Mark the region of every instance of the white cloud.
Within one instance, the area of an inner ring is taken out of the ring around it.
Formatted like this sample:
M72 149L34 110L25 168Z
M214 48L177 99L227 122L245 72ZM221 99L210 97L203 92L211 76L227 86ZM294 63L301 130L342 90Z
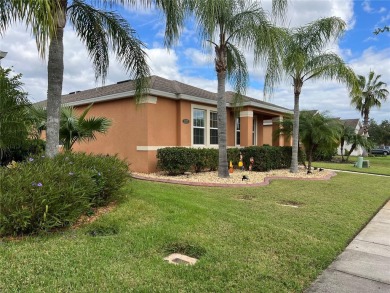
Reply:
M371 13L375 10L371 7L370 2L370 0L365 0L364 2L363 0L362 6L364 11L368 13Z

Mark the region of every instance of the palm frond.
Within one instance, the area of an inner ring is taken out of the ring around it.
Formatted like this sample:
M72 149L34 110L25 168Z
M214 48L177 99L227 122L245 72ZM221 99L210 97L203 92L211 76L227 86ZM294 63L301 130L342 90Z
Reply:
M130 78L137 80L136 85L136 96L139 97L146 92L146 87L150 73L146 60L146 54L144 50L144 44L137 38L134 30L132 29L127 21L115 12L109 12L97 9L80 0L75 0L68 10L69 18L75 29L77 34L86 46L93 63L96 79L100 78L104 81L107 75L109 63L109 57L108 52L111 47L114 51L119 62L122 63L127 72L130 74Z

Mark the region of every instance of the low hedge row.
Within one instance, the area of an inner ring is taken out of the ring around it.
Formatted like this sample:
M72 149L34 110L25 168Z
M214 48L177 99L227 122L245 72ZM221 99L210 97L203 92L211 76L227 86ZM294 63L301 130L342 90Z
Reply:
M41 157L33 157L24 162L17 163L0 168L0 236L9 235L15 235L36 233L40 231L47 231L57 228L68 226L75 222L81 215L89 211L93 207L104 205L118 195L119 189L124 185L128 178L128 164L114 156L101 156L87 155L83 153L66 153L59 155L52 159Z
M198 172L206 170L217 170L218 166L218 149L209 149L205 148L201 149L178 147L169 147L157 150L158 168L161 170L166 172L170 175L174 175L183 174L184 172L193 171ZM251 156L254 160L252 168L253 171L266 171L274 169L290 168L291 162L292 147L255 146L238 148L231 148L227 150L228 161L233 163L233 167L237 167L240 159L240 152L243 156L243 160L244 168L248 169ZM302 162L305 160L304 153L300 151L299 154L299 161Z

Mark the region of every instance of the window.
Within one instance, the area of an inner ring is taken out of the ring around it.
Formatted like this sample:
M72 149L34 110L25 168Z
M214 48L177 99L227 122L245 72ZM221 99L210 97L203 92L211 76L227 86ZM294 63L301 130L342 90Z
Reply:
M205 123L206 111L204 110L198 109L194 109L193 114L193 144L200 145L204 145L205 143Z
M218 118L216 108L206 106L196 105L192 105L192 145L194 146L205 147L218 146Z
M218 125L217 112L210 112L210 126L209 124L210 130L210 144L218 145Z
M257 118L255 117L253 117L253 122L252 137L252 143L253 145L257 145Z
M236 118L236 128L235 126L236 132L235 130L236 145L239 146L240 144L240 118Z

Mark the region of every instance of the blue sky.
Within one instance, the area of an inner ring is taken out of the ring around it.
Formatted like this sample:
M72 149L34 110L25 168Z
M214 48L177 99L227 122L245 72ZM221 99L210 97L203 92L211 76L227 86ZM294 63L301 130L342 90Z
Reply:
M388 83L390 89L390 33L381 34L377 36L373 34L375 28L390 24L390 0L291 0L286 22L291 27L303 25L321 17L338 16L344 19L348 24L348 30L342 39L330 45L329 49L341 55L357 74L367 75L370 70L382 75L382 80ZM178 44L168 51L164 47L163 37L164 31L164 21L162 16L157 10L133 8L120 8L118 11L125 16L136 30L141 40L146 44L152 73L166 78L185 82L215 92L217 88L212 55L199 41L193 23L187 23ZM23 73L24 87L33 102L46 99L47 82L46 61L39 59L34 40L23 26L13 26L0 40L0 50L9 52L6 58L2 60L2 66L7 67L12 66L15 72ZM349 104L348 94L344 86L335 82L320 81L304 84L301 96L301 108L328 111L334 116L344 118L359 118L360 114ZM91 64L82 45L68 24L65 34L64 42L65 52L65 68L63 93L100 86L102 82L95 82ZM246 52L251 83L247 91L247 95L263 100L263 68L254 68L250 52ZM293 95L291 86L286 81L277 87L274 96L267 101L289 108L293 108ZM113 56L106 85L128 78ZM371 116L379 121L390 118L390 101L383 104L381 110L373 110ZM270 8L270 0L262 0L264 9Z

